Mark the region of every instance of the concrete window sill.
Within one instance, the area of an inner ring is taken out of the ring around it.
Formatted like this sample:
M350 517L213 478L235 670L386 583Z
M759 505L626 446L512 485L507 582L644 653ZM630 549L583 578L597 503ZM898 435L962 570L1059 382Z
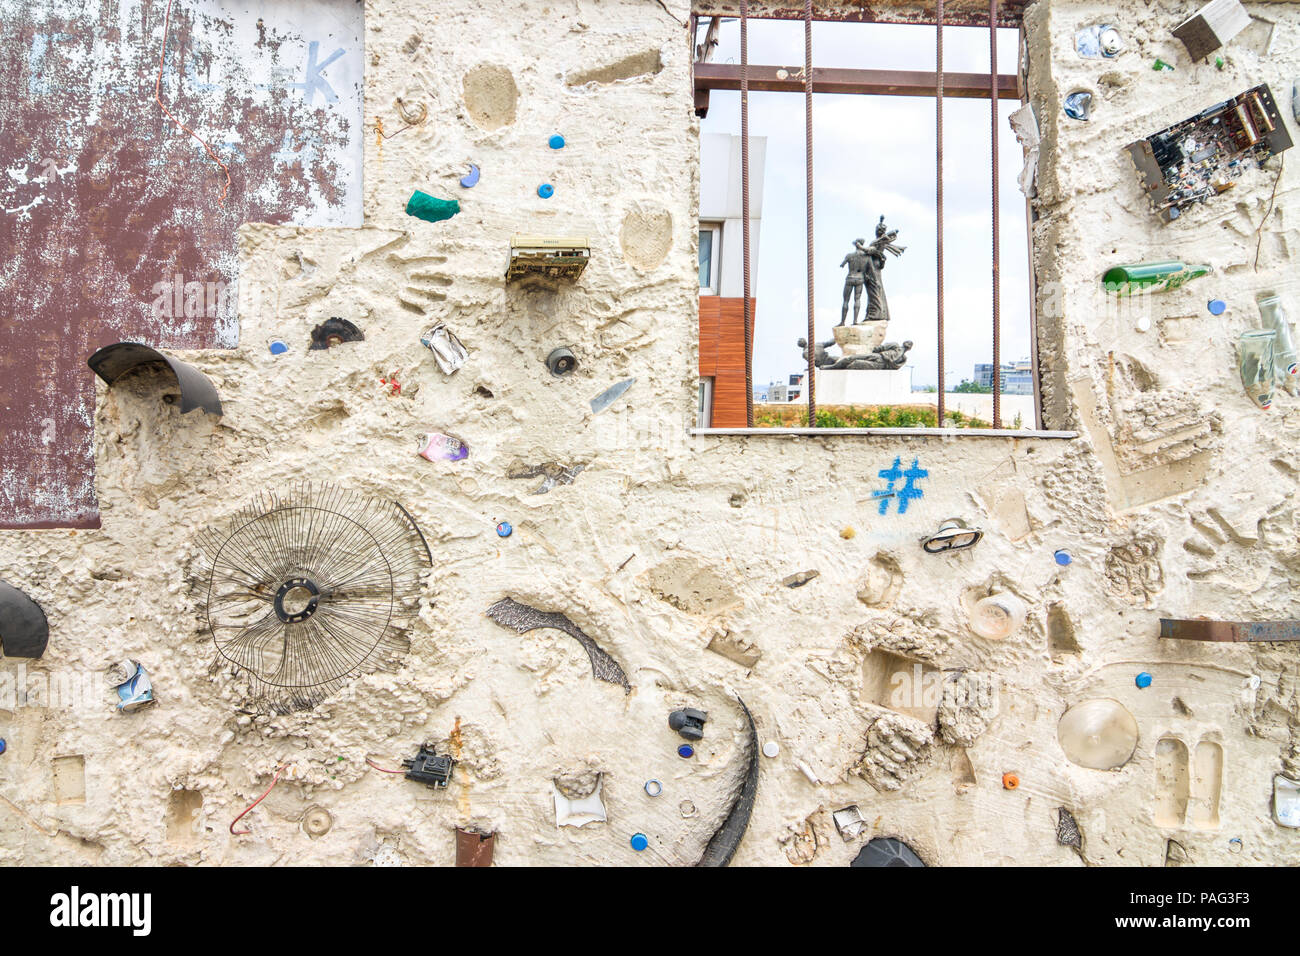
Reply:
M772 427L768 428L691 428L688 433L693 436L795 437L857 437L950 438L1049 439L1075 439L1079 434L1074 431L955 428L899 427L839 428Z

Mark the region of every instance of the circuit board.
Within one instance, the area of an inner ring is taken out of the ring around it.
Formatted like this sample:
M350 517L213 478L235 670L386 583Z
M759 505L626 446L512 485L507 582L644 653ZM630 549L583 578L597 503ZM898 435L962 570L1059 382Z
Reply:
M1268 158L1290 148L1293 143L1267 84L1263 84L1128 146L1154 210L1167 222L1178 218L1183 209L1230 190L1247 170L1261 167Z

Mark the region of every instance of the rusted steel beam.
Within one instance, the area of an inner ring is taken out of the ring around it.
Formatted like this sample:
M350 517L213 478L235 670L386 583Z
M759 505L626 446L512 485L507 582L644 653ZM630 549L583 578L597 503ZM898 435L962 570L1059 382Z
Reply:
M1300 621L1226 622L1201 619L1160 619L1161 638L1207 642L1287 642L1300 641Z
M924 0L821 0L813 3L813 20L824 21L935 25L935 4ZM989 12L987 4L981 0L947 0L945 18L946 26L988 26ZM754 0L749 9L749 19L803 20L805 12L802 6L793 6L779 0ZM700 16L739 17L739 0L696 0L693 11ZM1000 27L1015 28L1019 26L1030 0L1004 0L997 12L997 22Z
M934 97L936 89L936 73L932 71L910 71L859 69L815 68L812 75L813 92ZM750 64L748 83L750 92L805 92L801 67L761 66ZM740 90L740 67L732 64L696 63L695 68L695 90ZM959 73L945 72L943 76L944 97L990 98L990 78L988 73ZM998 99L1019 100L1018 77L1012 74L1002 74L997 77Z

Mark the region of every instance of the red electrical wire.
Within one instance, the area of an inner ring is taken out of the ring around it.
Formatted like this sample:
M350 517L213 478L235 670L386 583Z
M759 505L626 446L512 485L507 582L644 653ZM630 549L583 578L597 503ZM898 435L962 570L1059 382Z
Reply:
M266 798L277 783L281 776L287 765L281 765L277 769L270 785L263 794L231 822L229 829L232 835L245 835L251 833L251 830L234 830L235 824L246 815Z
M365 758L365 762L374 769L383 772L393 774L404 774L406 770L393 770L381 767L376 764L368 758Z
M204 147L208 154L222 169L226 178L226 182L219 199L219 204L223 206L231 184L231 180L228 167L220 159L211 147L191 129L179 121L171 112L162 101L160 97L161 82L165 59L169 30L170 12L173 0L169 0L165 16L164 31L160 61L155 87L155 99L158 104L176 126L188 133Z

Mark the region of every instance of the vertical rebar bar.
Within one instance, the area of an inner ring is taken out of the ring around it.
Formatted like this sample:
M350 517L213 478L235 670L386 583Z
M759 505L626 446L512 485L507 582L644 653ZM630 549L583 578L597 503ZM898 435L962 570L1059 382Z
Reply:
M742 219L743 297L745 376L747 427L754 427L752 361L752 331L753 322L751 308L749 159L748 74L748 0L741 0L740 37L741 63L741 119Z
M990 0L989 14L991 109L992 231L992 345L993 355L992 410L992 428L1002 428L1001 417L1000 286L999 172L998 139L999 101L997 51L997 26L998 0Z
M937 326L937 406L936 426L943 428L945 415L944 311L944 190L943 167L943 118L944 82L943 37L944 0L937 0L936 25L936 196Z
M814 264L813 132L812 0L805 0L805 64L804 68L805 112L807 271L807 341L808 345L807 376L808 424L811 429L816 427L815 370Z

